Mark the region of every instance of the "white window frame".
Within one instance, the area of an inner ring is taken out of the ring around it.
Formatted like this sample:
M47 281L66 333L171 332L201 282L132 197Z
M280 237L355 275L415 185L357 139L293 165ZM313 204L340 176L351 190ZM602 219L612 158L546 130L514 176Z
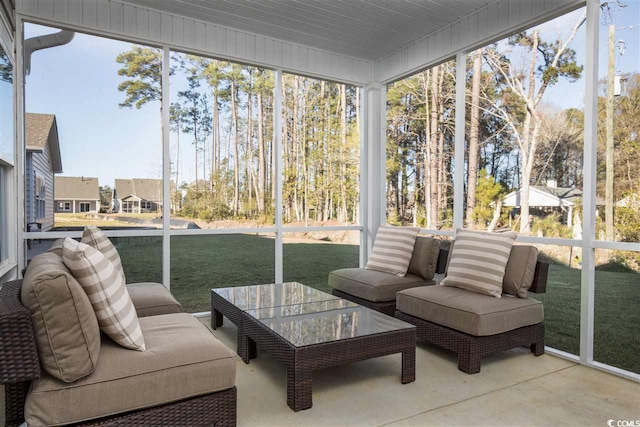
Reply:
M18 250L21 241L17 228L13 226L18 220L18 207L17 198L20 193L17 187L19 181L16 171L20 156L21 156L19 146L16 140L17 126L16 120L18 87L21 87L16 71L19 65L16 60L10 34L4 24L4 20L0 20L0 45L5 52L13 67L13 90L12 103L13 110L10 114L13 118L13 134L11 138L14 144L13 158L0 158L0 185L3 189L0 193L0 226L1 230L0 241L2 255L0 255L0 279L5 280L13 279L17 274L17 265L19 261Z
M34 213L36 222L46 218L46 181L44 177L36 171L34 171L34 189L33 187L34 195Z
M79 212L82 213L89 213L91 210L91 203L89 202L79 202ZM86 206L87 211L83 211L83 206Z

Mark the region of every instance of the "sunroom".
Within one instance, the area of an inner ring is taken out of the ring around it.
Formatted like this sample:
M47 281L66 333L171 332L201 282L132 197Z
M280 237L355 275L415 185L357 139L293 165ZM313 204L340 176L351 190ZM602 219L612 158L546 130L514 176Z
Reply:
M118 252L127 283L160 283L179 304L229 349L236 352L237 425L548 425L635 425L640 418L640 175L638 108L640 104L640 4L634 0L326 0L239 1L211 0L2 0L0 10L1 84L0 175L0 285L22 279L31 260L54 249L61 238L80 240L87 225L101 228ZM462 229L505 235L516 231L515 244L532 246L548 269L546 292L528 294L544 308L544 355L535 357L522 346L482 358L482 371L471 375L458 370L455 354L418 339L415 346L415 380L403 385L397 374L405 358L397 353L313 372L313 405L290 410L286 369L264 344L241 349L240 324L212 309L214 290L264 284L301 283L310 295L330 295L329 275L335 270L366 267L381 225L419 229L418 236L433 238L445 255ZM30 113L53 116L59 155L43 143L35 153L25 118ZM55 182L64 177L78 184L65 189L65 199L97 209L59 210ZM141 424L176 424L170 418L142 419ZM7 394L7 426L14 396Z

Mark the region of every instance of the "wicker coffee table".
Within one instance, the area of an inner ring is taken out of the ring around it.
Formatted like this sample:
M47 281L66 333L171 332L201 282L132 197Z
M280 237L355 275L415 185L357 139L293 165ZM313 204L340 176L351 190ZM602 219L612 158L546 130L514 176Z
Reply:
M246 364L256 355L256 345L284 364L287 372L287 403L295 411L312 408L312 374L314 370L402 352L402 368L401 383L408 383L415 380L415 357L416 331L414 326L394 318L296 282L280 284L258 285L212 289L212 325L214 329L222 325L222 317L226 317L238 327L238 354Z

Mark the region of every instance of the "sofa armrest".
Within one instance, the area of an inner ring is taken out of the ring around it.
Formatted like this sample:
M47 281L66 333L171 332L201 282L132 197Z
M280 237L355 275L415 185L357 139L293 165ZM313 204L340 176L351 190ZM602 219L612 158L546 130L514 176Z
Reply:
M7 384L28 381L40 377L41 371L39 359L36 347L31 315L30 311L22 305L20 297L22 280L6 282L0 287L0 384Z
M181 305L170 292L166 287L159 283L151 282L144 282L140 283L130 283L126 285L132 302L139 318L144 317L174 313L178 313L182 311Z

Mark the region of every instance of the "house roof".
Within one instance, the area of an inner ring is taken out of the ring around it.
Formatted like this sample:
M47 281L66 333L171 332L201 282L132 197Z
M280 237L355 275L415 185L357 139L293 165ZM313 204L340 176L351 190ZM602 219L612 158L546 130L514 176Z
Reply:
M564 200L568 200L573 202L577 199L583 196L582 190L575 188L556 187L540 186L530 186L532 188L551 195Z
M537 186L530 186L530 207L557 206L575 206L583 196L583 190L576 188L559 187ZM503 200L504 206L520 206L520 188L504 196ZM532 201L532 197L536 193L546 198L538 202ZM596 206L604 206L604 200L600 197L595 198Z
M162 185L162 180L158 179L115 179L115 188L118 199L123 199L128 196L133 195L143 200L155 202L162 202L162 194L163 190Z
M49 148L50 159L52 167L54 173L62 173L62 166L59 141L58 135L57 124L55 115L51 114L25 113L25 126L26 150L33 152L42 152L47 144Z
M71 177L55 176L54 187L54 199L59 200L100 200L99 183L98 178L88 177Z

